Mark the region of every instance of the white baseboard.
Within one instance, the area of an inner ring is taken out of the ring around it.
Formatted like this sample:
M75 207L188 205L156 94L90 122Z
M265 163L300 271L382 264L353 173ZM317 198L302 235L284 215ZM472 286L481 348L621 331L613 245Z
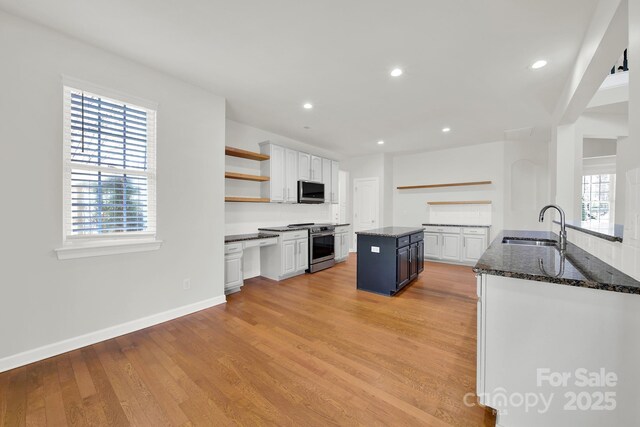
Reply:
M0 373L35 362L90 345L149 327L199 311L227 302L226 297L222 295L214 298L183 306L103 329L76 337L50 344L0 359Z

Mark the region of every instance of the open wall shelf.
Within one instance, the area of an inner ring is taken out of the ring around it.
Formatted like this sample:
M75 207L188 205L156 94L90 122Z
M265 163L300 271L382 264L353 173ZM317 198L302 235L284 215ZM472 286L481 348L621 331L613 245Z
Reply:
M465 182L455 183L435 184L421 185L409 186L401 186L397 187L398 190L419 189L437 188L446 187L472 186L483 185L487 185L492 184L492 181L476 181L474 182Z
M245 197L225 197L225 202L238 202L259 203L269 203L271 199L267 198L263 198Z
M475 201L439 201L427 202L428 205L474 205L479 204L481 205L492 204L492 201L488 200L479 200Z
M230 179L242 180L249 181L255 181L260 182L269 181L271 177L265 176L253 175L237 173L233 172L225 172L225 178Z
M225 154L229 156L237 157L252 160L260 161L269 160L270 156L268 155L250 151L228 146L225 146Z

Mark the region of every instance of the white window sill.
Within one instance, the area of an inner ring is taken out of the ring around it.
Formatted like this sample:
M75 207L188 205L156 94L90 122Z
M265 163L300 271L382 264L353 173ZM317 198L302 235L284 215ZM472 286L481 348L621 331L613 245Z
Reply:
M130 253L151 251L158 250L161 246L163 242L155 239L133 240L121 240L82 242L71 242L60 248L55 249L58 259L62 260L91 257Z

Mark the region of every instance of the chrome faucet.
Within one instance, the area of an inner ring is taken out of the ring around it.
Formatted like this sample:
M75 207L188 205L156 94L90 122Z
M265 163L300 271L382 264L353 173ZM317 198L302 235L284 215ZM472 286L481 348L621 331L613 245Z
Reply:
M539 222L544 222L544 215L546 211L550 208L555 208L559 212L560 216L560 223L561 229L559 235L559 248L561 251L565 251L567 246L567 235L566 228L565 213L563 209L557 205L551 204L543 207L539 215Z

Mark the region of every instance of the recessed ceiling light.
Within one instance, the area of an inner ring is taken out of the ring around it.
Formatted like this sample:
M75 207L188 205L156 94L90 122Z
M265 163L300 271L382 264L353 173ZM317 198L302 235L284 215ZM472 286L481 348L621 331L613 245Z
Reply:
M313 107L314 106L310 103L305 103L304 105L303 103L303 108L306 109L312 109Z
M452 130L448 127L446 127L442 129L442 132L447 133L451 131Z
M532 70L533 69L539 69L547 65L547 61L545 60L539 60L535 62L531 65Z
M380 140L376 143L379 145L383 145L384 143L384 141L382 140Z
M393 77L397 77L402 75L403 74L403 70L399 68L394 68L390 73L391 76Z

